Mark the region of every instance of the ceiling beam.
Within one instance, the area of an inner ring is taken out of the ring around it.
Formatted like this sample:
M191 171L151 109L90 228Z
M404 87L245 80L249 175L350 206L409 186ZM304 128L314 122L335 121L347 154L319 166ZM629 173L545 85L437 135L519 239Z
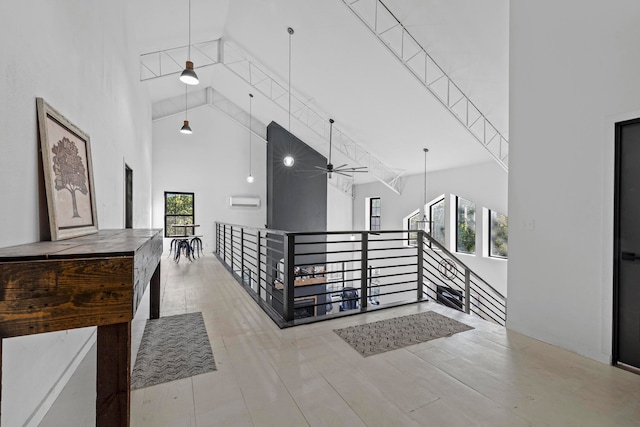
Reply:
M431 94L435 96L488 152L504 170L508 172L509 142L451 79L448 75L433 59L400 21L395 16L381 0L342 0L347 7L377 38Z

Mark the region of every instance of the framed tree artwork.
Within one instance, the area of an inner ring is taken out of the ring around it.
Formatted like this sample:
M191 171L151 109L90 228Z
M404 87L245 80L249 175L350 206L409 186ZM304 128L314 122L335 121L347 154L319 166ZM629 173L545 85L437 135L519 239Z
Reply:
M74 125L49 105L41 98L36 98L37 105L39 132L51 235L51 240L62 240L98 232L90 143L89 136Z

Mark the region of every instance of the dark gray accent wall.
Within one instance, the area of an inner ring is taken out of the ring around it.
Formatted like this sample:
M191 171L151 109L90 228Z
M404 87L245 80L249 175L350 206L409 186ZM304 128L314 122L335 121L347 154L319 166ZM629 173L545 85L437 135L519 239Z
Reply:
M326 158L294 136L277 123L271 122L267 128L267 228L278 229L288 231L321 231L327 229L327 182L326 175L314 172L315 166L326 167L327 162ZM291 154L295 160L294 166L290 168L284 166L283 159L287 154Z
M267 127L267 228L296 232L327 230L327 179L325 174L320 173L315 167L326 167L327 159L275 122L271 122ZM326 244L311 244L309 245L296 245L296 266L326 265L326 258L325 254L301 255L307 253L326 252ZM283 246L270 240L267 251L270 259L274 260L283 257ZM274 288L270 288L274 295L273 307L282 313L282 305L277 301L282 299L282 293ZM325 315L326 295L318 295L317 315ZM298 243L308 241L316 242L325 240L324 236L300 236L295 239ZM284 166L283 159L288 153L294 157L295 162L292 168ZM303 296L304 292L312 291L311 287L304 289L296 287L296 298ZM326 288L324 284L313 287L313 292L324 293ZM277 262L271 266L276 277Z

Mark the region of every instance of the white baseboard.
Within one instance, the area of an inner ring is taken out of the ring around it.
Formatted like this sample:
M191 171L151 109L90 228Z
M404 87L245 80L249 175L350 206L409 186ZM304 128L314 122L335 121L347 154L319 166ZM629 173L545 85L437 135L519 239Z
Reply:
M23 425L23 427L37 427L42 421L45 416L61 393L64 388L82 361L96 341L97 328L96 327L86 341L55 383Z

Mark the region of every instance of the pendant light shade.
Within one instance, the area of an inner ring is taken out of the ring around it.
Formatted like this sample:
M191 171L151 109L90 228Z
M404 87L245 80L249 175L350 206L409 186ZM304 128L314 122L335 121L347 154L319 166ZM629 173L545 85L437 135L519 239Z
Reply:
M190 61L186 61L186 66L181 74L180 79L183 83L190 85L195 85L199 84L199 80L196 73L193 69L193 63Z
M294 158L290 155L288 155L284 157L283 162L286 167L291 167L294 165L295 161Z
M254 183L254 178L252 175L252 100L253 96L250 92L249 97L249 115L250 113L249 122L249 174L247 177L247 183Z
M184 120L184 124L181 129L180 132L184 134L192 134L192 130L190 126L189 127L189 122L188 120Z
M185 118L184 123L181 129L180 130L181 133L190 135L191 133L192 135L192 130L189 124L188 115L188 91L186 86L185 88Z
M193 62L191 62L190 52L191 48L191 0L189 0L188 15L188 55L185 67L183 71L180 76L180 80L184 83L190 85L196 85L200 82L194 70Z

